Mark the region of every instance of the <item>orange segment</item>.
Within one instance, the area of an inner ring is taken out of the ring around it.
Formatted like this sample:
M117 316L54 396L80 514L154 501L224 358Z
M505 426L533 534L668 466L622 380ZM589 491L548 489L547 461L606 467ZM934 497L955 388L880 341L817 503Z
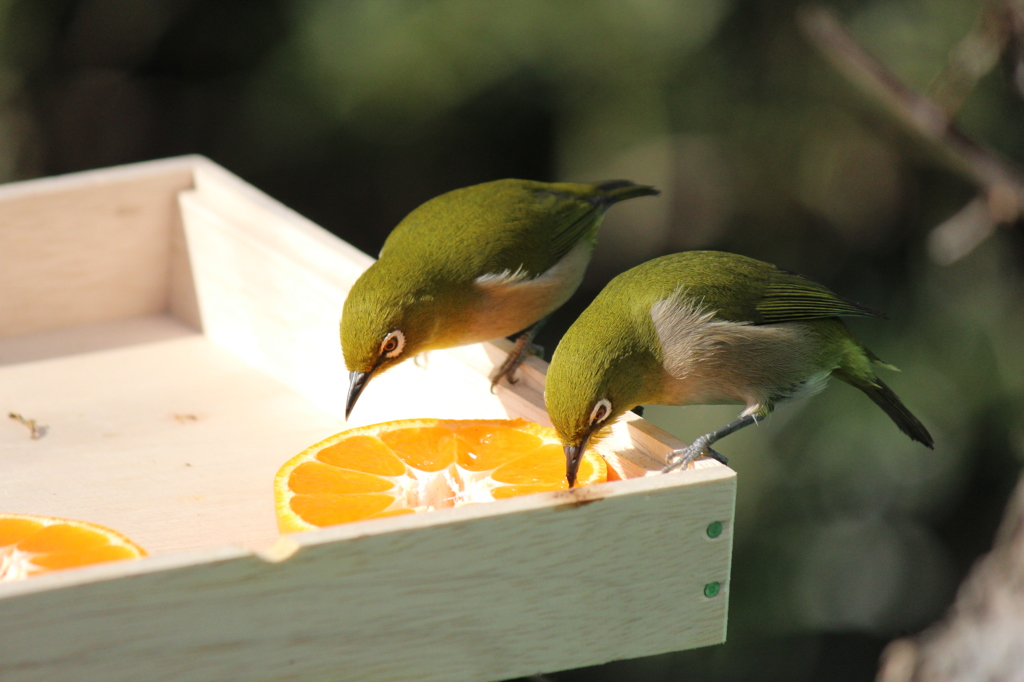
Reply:
M440 471L455 461L457 449L457 440L452 430L443 426L429 427L401 428L381 433L380 438L399 458L411 467L418 470L428 472Z
M22 515L4 515L0 514L0 547L12 545L30 536L44 527L44 523L36 518Z
M50 553L66 551L78 551L108 544L108 536L103 531L96 531L75 525L60 523L46 526L17 543L17 547L22 551L34 553Z
M622 480L617 478L613 479L609 474L609 469L604 459L599 456L585 456L581 461L577 474L577 486L588 485L597 482L604 482L610 480ZM562 455L564 462L564 449Z
M292 491L298 494L340 494L384 492L394 487L393 483L382 477L327 465L319 461L309 461L301 464L290 474L289 485Z
M394 502L394 498L387 495L371 493L337 495L332 494L312 495L302 494L294 496L290 501L291 510L307 523L316 526L328 526L362 519L385 510Z
M513 428L481 425L465 427L459 431L459 438L463 445L458 456L459 465L471 471L489 471L498 467L507 462L511 453L533 451L544 443L537 435Z
M147 555L143 549L121 534L103 526L75 520L32 515L0 513L0 582L24 577L46 571L122 559L138 558Z
M559 445L549 444L531 451L497 468L492 475L493 480L504 483L521 484L542 484L561 481L567 487L565 480L565 457L563 448Z
M379 476L399 476L406 472L406 465L395 456L394 452L377 437L365 435L356 435L338 444L326 447L317 454L316 458L324 463Z
M564 452L554 430L523 420L449 420L425 419L396 421L362 427L339 433L305 450L285 463L275 477L275 507L281 532L293 532L364 519L377 518L550 491L566 489ZM587 452L581 464L577 480L580 486L607 480L605 461L593 452Z
M95 563L133 558L137 557L136 553L128 547L113 545L104 545L76 551L58 552L38 556L33 559L33 563L37 566L50 569L70 568Z

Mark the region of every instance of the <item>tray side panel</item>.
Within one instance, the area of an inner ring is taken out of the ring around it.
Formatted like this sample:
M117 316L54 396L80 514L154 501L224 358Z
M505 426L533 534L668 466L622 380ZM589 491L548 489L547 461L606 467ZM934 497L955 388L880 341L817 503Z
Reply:
M373 259L205 159L196 165L196 189L181 193L180 202L205 335L255 367L292 387L320 408L340 416L348 379L340 351L339 322L345 296L353 283Z
M253 366L288 385L331 414L342 415L347 377L341 354L338 325L346 292L362 269L336 254L336 269L330 273L316 267L304 255L305 251L281 240L268 241L248 223L240 223L233 213L229 219L197 192L183 192L180 200L204 332L211 341L235 354ZM328 254L316 253L316 259L322 261Z
M19 626L0 638L0 679L16 682L47 679L106 680L284 680L493 680L723 642L725 633L735 476L723 468L694 484L680 486L677 476L593 487L587 495L562 494L559 506L538 506L537 498L508 501L515 514L480 510L473 519L330 542L330 533L295 536L302 545L291 557L272 565L250 557L17 596L4 601L4 621ZM705 530L711 521L725 521L725 533L710 540ZM715 598L704 597L704 586L715 580L725 588Z
M54 180L31 181L5 187L0 192L0 210L4 215L0 244L0 337L38 332L66 326L94 323L162 312L174 308L184 321L195 325L196 315L189 312L191 289L186 263L172 264L172 255L183 251L173 249L174 233L181 230L176 201L177 192L192 186L192 173L187 161L152 165L141 164L134 173L124 169L77 174Z

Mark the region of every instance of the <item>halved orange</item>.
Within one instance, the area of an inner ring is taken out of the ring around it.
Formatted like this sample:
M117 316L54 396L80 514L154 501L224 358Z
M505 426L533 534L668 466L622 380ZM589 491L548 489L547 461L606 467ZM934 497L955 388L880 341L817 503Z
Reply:
M352 521L452 507L539 492L567 489L564 452L555 430L524 420L455 420L423 419L387 422L344 431L310 447L284 464L275 477L275 505L280 532L295 532ZM581 464L576 485L586 485L607 480L607 467L602 457L588 451Z
M138 558L146 555L146 551L118 532L97 524L61 518L24 514L0 513L0 582L18 579L42 572L116 560Z

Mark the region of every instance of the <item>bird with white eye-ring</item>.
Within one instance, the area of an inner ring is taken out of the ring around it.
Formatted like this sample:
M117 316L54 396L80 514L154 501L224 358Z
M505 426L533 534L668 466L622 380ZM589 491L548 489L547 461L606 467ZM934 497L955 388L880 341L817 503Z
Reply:
M834 377L858 389L879 406L905 435L931 449L935 445L931 434L875 372L875 366L889 367L858 340L840 317L881 315L870 308L843 298L810 279L751 258L723 252L699 251L666 255L640 265L614 278L566 331L552 357L545 379L545 405L566 452L566 479L571 488L587 444L622 413L642 405L742 404L744 408L735 421L695 439L690 446L669 452L663 472L686 468L698 457L711 456L724 464L727 460L710 446L728 435L768 417L779 404L816 394Z
M376 262L360 275L346 298L340 326L342 349L350 380L345 412L346 420L369 381L405 360L429 352L517 335L513 350L492 376L492 392L502 379L515 384L515 371L532 347L531 341L549 315L565 303L582 282L603 216L612 205L629 199L658 194L654 188L620 180L592 184L552 183L505 179L454 190L429 201L413 211L388 236Z

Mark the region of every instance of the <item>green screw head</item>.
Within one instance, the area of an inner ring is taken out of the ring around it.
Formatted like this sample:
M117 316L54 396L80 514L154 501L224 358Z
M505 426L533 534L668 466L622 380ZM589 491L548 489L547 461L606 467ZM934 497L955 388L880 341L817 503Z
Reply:
M720 583L716 581L708 583L704 588L704 593L705 597L710 598L717 596L720 591L721 587Z
M717 521L710 523L706 530L708 537L713 538L711 539L718 538L722 534L723 530L723 526L720 521Z

